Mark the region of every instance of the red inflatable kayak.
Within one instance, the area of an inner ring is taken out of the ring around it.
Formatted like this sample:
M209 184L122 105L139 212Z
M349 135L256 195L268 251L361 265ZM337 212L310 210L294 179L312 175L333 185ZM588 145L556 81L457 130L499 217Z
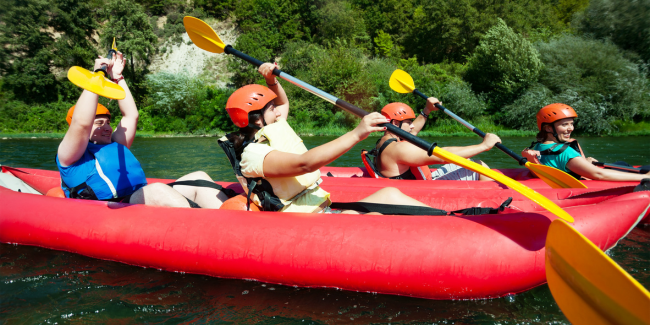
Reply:
M492 169L501 173L533 189L550 188L550 186L537 177L526 168L515 168L511 169ZM320 169L322 175L332 178L363 178L365 182L378 179L371 178L365 167L331 167L327 166ZM432 187L441 188L481 188L486 189L504 187L494 182L460 181L437 180L435 183L426 182L419 185L425 185L430 188ZM634 185L638 185L640 182L619 182L588 180L581 180L588 188L597 189L609 188ZM391 186L400 187L399 182L409 182L405 186L411 186L422 181L398 180L388 180L393 182Z
M465 189L456 191L444 190L424 192L416 189L417 198L435 207L447 210L478 205L490 201L499 202L504 195L514 197L512 209L503 214L461 217L453 216L379 216L324 214L301 214L170 208L58 198L15 192L0 187L0 242L39 246L77 253L92 257L159 269L306 287L333 287L348 290L383 293L437 299L469 299L498 297L524 291L544 283L544 244L548 226L555 216L523 200L508 188L492 191ZM610 248L630 231L650 209L650 192L632 193L629 187L597 191L566 189L541 191L575 218L573 226L602 249ZM2 170L16 175L37 189L59 181L56 172L6 168ZM334 201L351 201L372 193L367 187L327 185ZM221 183L236 189L236 184Z

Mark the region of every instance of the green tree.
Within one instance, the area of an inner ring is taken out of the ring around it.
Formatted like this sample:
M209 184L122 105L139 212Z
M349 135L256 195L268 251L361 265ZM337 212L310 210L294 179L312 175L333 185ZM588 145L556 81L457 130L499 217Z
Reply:
M144 78L147 72L148 65L150 64L152 55L156 52L157 39L147 15L144 12L142 6L133 2L126 0L115 0L106 6L104 14L109 18L101 32L102 44L107 52L110 47L115 36L118 49L124 54L127 62L127 67L124 73L125 77L132 81L133 91L137 101L141 100L144 93Z
M67 89L74 88L65 79L65 73L70 66L76 65L88 67L96 54L92 37L97 25L92 10L86 2L75 0L29 0L25 1L11 1L0 7L0 39L4 45L0 50L0 71L4 77L3 88L10 91L19 99L29 103L56 101L59 93L63 90L64 97L69 97Z
M561 22L565 24L569 24L575 14L584 10L589 4L589 0L558 0L554 7L553 7L557 17Z
M619 120L627 121L632 120L638 121L650 117L650 82L646 78L644 66L632 62L626 58L623 51L611 42L595 40L572 35L565 35L564 37L534 44L540 53L540 57L545 66L540 75L538 82L530 87L524 94L504 109L504 122L507 126L527 130L536 130L535 115L540 108L551 103L560 102L572 106L578 114L577 129L580 134L603 134L614 130L614 121Z
M501 18L515 31L527 37L539 29L549 29L553 34L563 29L563 25L559 20L553 6L554 0L507 0L498 2L481 0L435 0L431 1L417 0L352 0L353 5L361 11L371 37L375 38L380 30L390 34L397 45L404 48L402 58L416 57L423 63L438 63L444 60L463 63L479 43L480 38Z
M194 0L194 6L203 9L209 16L217 18L222 19L226 17L235 9L236 1L234 0Z
M497 107L513 99L530 84L536 81L540 71L543 66L536 49L525 39L510 28L499 18L497 24L488 31L474 53L468 61L468 66L465 79L472 84L472 88L477 92L488 93Z
M316 19L313 13L318 9L310 0L241 0L235 10L235 16L242 34L233 46L239 50L263 61L274 61L280 54L288 43L299 40L311 41ZM231 57L228 64L229 69L236 72L232 79L234 86L241 86L262 79L253 67L239 59Z
M609 39L622 48L628 50L638 53L646 63L650 63L650 1L646 0L622 0L618 1L604 0L591 0L589 7L584 11L583 15L578 15L574 24L581 32L603 39Z
M375 47L375 54L385 57L390 57L394 47L394 44L392 40L391 35L380 30L377 35L374 39Z
M315 13L317 23L315 32L317 40L323 45L329 44L338 39L343 40L359 48L366 49L370 48L370 38L367 34L365 24L363 18L358 11L354 9L348 1L344 0L326 0Z

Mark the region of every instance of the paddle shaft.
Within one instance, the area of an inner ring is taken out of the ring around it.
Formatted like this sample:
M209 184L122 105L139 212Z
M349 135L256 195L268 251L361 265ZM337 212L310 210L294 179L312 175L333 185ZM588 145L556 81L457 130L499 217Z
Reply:
M602 167L613 169L615 169L628 172L644 174L649 172L650 171L650 167L635 168L635 167L621 165L613 164L598 162L592 162L592 164L597 166Z
M462 124L467 128L476 134L483 138L487 135L482 131L475 127L440 104L435 104L436 107L454 119ZM505 146L501 143L497 143L495 146L505 153L515 159L521 166L526 165L527 159L518 155ZM417 89L412 92L426 100L428 97Z
M103 65L98 69L97 68L94 72L102 71L103 72L105 77L109 76L108 75L107 68L109 67L105 64L101 64ZM107 59L111 60L113 55L118 53L113 49L110 49L106 57Z
M321 90L294 77L284 72L277 68L274 68L273 74L331 103L359 117L363 117L369 113L358 107ZM380 126L386 127L388 131L392 132L401 138L409 142L426 151L430 157L434 149L438 145L435 143L432 144L400 128L389 123L380 124ZM234 55L258 67L262 65L263 62L235 49L231 45L227 45L224 49L225 53Z

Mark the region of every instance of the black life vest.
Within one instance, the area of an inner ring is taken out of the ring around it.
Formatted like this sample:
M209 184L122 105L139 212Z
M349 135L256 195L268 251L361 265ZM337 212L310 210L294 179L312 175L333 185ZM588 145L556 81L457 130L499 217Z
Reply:
M577 140L575 139L571 139L567 142L561 143L557 143L545 150L540 151L540 155L558 155L564 152L569 147L573 149L577 152L584 158L585 156ZM570 175L579 180L582 179L580 175L571 171L567 168L565 168L569 171L569 175ZM528 149L533 149L537 144L541 143L537 141L533 141ZM541 164L538 160L536 161L532 161L530 162ZM555 149L559 147L556 151Z

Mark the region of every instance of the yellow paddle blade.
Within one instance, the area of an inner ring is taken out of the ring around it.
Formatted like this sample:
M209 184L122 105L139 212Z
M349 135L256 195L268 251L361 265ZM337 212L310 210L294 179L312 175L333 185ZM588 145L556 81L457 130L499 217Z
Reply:
M526 167L546 183L553 188L587 188L587 186L575 178L568 174L558 169L549 166L527 162L525 163Z
M72 83L79 87L107 98L120 100L125 98L125 92L122 87L106 79L103 72L93 72L77 66L74 66L69 69L67 76Z
M194 44L200 48L213 53L223 53L226 45L223 42L213 29L205 22L197 18L189 16L185 16L183 20L188 35Z
M414 91L415 87L414 82L411 76L406 72L400 69L396 69L392 74L389 81L389 86L395 91L399 93L410 93Z
M585 324L650 324L650 293L588 239L562 220L554 220L550 226L546 241L546 255L545 260L547 281L551 292L559 307L571 323L576 325Z
M116 51L118 51L117 46L116 48L116 43L115 38L114 36L112 46L111 48Z
M500 173L493 171L490 169L444 150L439 147L435 147L432 154L448 162L452 163L486 176L520 193L552 213L561 218L570 222L574 222L574 218L550 200L526 186Z

